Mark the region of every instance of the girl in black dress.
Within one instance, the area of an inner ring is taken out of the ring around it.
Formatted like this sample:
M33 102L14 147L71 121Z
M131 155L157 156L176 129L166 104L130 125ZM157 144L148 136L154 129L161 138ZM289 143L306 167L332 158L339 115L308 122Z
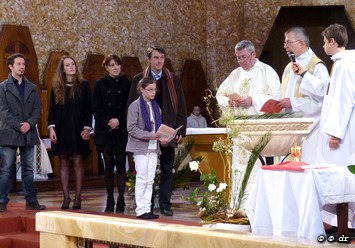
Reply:
M89 144L90 132L92 128L91 91L88 82L83 79L77 68L77 64L73 58L69 56L63 56L59 62L57 69L52 81L52 87L49 106L48 121L49 136L52 143L52 150L53 154L59 156L60 160L60 175L64 197L61 209L68 209L71 201L69 193L69 169L70 157L72 162L75 174L75 199L73 209L81 209L81 192L84 173L82 164L83 156L89 153Z

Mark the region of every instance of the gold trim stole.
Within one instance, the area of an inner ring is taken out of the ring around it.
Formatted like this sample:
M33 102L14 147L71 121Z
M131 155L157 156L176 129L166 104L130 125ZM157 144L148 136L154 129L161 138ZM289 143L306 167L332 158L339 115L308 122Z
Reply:
M292 62L290 62L285 68L282 77L282 81L281 90L282 98L285 98L286 96L286 92L289 81L290 76L292 72L291 70ZM320 59L316 56L314 56L309 62L306 67L305 70L313 75L315 67L317 64L322 63L325 65L325 63ZM300 77L297 83L297 87L294 97L299 98L305 97L299 91L300 86L302 78L303 77Z

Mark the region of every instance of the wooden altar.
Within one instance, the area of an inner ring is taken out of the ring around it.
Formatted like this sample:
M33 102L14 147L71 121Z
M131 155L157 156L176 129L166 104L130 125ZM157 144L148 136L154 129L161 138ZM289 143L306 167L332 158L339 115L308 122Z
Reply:
M215 170L218 177L223 179L224 169L223 164L219 153L212 150L213 143L221 139L226 139L226 128L187 128L187 133L182 142L187 142L188 139L194 139L194 145L190 151L190 155L192 158L196 158L200 156L203 158L199 165L202 172L205 173L209 173L211 167Z

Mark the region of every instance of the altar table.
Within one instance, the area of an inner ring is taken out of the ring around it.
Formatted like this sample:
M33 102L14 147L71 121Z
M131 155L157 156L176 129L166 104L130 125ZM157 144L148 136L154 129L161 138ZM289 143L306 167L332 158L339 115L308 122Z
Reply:
M227 138L226 128L187 128L186 132L186 136L181 143L187 142L188 139L194 139L194 145L191 150L190 153L191 158L194 159L198 157L202 157L204 159L200 162L199 166L202 173L210 173L210 168L214 169L216 173L219 178L223 178L224 174L224 169L222 161L221 163L221 158L219 153L212 150L213 143L218 140Z
M319 235L324 235L323 221L321 212L324 206L330 204L350 203L355 202L355 175L349 172L346 167L333 167L322 169L307 169L303 172L280 170L260 170L255 180L246 208L251 225L253 234L265 235L288 236L311 239L316 240Z

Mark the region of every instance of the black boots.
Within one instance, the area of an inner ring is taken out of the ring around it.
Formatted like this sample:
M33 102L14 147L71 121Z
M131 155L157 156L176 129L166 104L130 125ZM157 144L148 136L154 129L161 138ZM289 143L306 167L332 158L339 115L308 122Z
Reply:
M125 204L124 199L124 197L119 197L117 198L116 213L123 213L124 211Z
M106 204L105 213L114 213L115 202L113 197L108 197L107 200ZM124 211L125 204L124 199L124 197L118 197L117 200L116 209L116 213L123 213Z
M107 197L106 207L104 212L107 213L114 213L114 207L115 205L114 198L112 197L108 198Z

